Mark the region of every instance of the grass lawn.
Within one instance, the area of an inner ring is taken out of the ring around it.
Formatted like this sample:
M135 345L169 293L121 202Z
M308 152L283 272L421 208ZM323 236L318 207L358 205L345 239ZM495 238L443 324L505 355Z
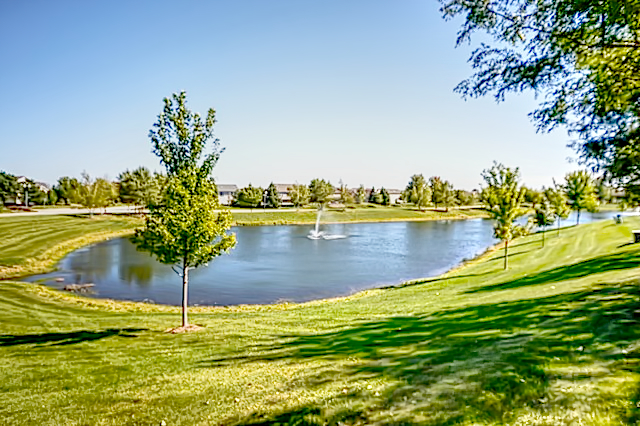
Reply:
M477 208L451 209L447 212L442 209L436 210L432 208L421 211L407 207L393 207L373 206L371 207L363 207L340 209L327 209L322 214L322 223L333 222L364 222L430 220L457 219L465 219L479 217L488 217L483 209ZM237 225L264 225L293 224L308 224L315 223L317 216L317 211L313 209L303 209L299 211L292 209L265 210L259 209L231 209L234 221Z
M509 271L502 271L501 251L495 251L447 275L397 288L369 291L348 298L299 304L193 310L192 321L207 327L198 333L171 335L163 331L180 323L177 308L86 299L61 294L35 284L0 281L0 425L216 425L279 424L302 425L606 425L635 424L640 418L640 329L637 322L640 315L640 246L631 244L631 230L640 227L640 218L631 218L620 226L608 221L549 232L543 249L537 234L512 243ZM46 251L37 246L50 244L44 230L63 228L34 218L21 224L21 233L41 240L18 251L0 248L0 263L24 263ZM68 222L80 233L97 231L90 225ZM100 227L130 226L105 220ZM5 219L0 219L0 232L5 229Z

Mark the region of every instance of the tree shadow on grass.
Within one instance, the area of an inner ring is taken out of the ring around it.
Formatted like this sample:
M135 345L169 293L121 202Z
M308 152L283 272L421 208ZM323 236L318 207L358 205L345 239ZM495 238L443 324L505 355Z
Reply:
M525 286L558 282L573 279L579 278L593 274L618 270L636 268L640 266L640 250L636 251L626 251L597 257L572 264L552 269L510 281L485 286L468 290L467 293L474 293L518 288Z
M447 310L423 316L402 316L357 324L352 327L315 335L278 336L285 343L264 345L257 355L241 357L223 357L207 361L206 367L247 363L281 362L298 364L313 361L330 361L324 373L315 371L297 385L312 391L338 379L352 383L366 379L385 383L385 388L376 393L365 388L348 389L345 394L279 412L263 411L241 418L228 419L225 424L265 425L276 423L292 425L385 424L402 425L450 425L468 422L506 423L525 412L543 413L576 413L576 405L587 415L589 410L607 410L621 402L591 393L580 393L581 385L590 386L637 368L640 353L631 347L640 347L640 329L634 316L640 307L640 291L636 282L554 296ZM558 390L558 382L570 383L572 391ZM340 362L355 359L360 361L348 364Z
M33 344L41 346L48 346L67 345L81 343L87 341L94 341L113 336L127 337L128 338L137 337L134 333L147 330L142 328L126 328L116 329L112 328L101 331L89 331L85 330L81 331L65 333L51 333L20 335L0 335L0 347L7 346L13 346L29 344Z

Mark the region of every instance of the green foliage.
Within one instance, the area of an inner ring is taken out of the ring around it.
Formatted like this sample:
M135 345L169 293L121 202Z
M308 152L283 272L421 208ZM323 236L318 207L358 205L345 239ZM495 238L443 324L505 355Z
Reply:
M40 188L32 179L28 179L23 182L19 182L18 185L19 190L18 194L18 198L22 200L25 205L42 205L46 203L47 198L47 194L43 191Z
M466 44L474 33L481 32L482 44L472 52L470 62L476 71L473 76L459 85L456 89L465 96L481 96L493 93L500 102L508 93L532 90L542 101L533 116L540 130L550 130L558 126L565 126L577 139L575 145L585 161L593 161L606 168L612 177L624 183L640 183L640 109L637 104L640 97L640 2L559 0L555 1L499 0L490 2L482 0L441 0L443 14L448 18L463 16L464 20L457 44Z
M577 211L577 222L579 225L580 214L581 210L585 210L593 212L597 210L598 203L596 197L594 182L590 176L586 171L582 170L570 173L565 176L565 184L564 189L569 205L571 209Z
M3 206L9 198L14 199L17 195L19 188L16 177L10 174L0 170L0 200Z
M199 267L235 246L235 235L226 234L231 225L231 215L228 210L219 211L218 194L216 186L210 175L221 151L217 139L213 139L214 110L210 108L204 123L198 114L187 109L185 91L164 100L165 107L149 134L155 151L166 168L167 174L161 202L156 205L152 204L143 229L137 230L133 239L139 249L148 251L157 257L160 262L180 266L183 289L182 298L182 327L188 326L187 310L188 306L188 269ZM205 154L206 142L213 140L213 152Z
M281 198L274 183L271 183L267 189L266 198L266 208L278 208L281 206L282 202Z
M342 204L346 205L353 204L355 201L354 195L352 193L345 184L341 183L339 189L338 188L339 194L339 200Z
M183 170L197 170L201 179L209 177L223 149L219 145L219 140L214 137L213 132L215 121L215 110L210 108L204 121L200 115L189 110L186 104L186 92L182 91L178 94L174 94L169 98L163 98L164 108L149 134L156 155L160 157L161 163L165 166L168 175L173 175ZM212 151L207 155L204 151L208 142L212 144Z
M366 191L363 185L360 185L358 189L356 190L355 199L356 204L362 204L366 201L367 197L366 195Z
M499 239L505 242L504 270L508 268L508 243L513 239L524 234L523 228L515 223L516 219L526 213L521 207L524 197L525 189L519 187L519 168L511 169L501 164L495 163L490 169L483 171L482 176L487 186L483 189L484 201L488 210L495 222L494 227L494 236Z
M53 189L52 189L48 191L47 194L46 204L50 205L54 205L56 204L58 200L58 196L56 191Z
M78 191L77 201L84 207L89 209L92 215L94 209L105 208L114 202L117 198L117 193L113 184L107 180L103 178L92 179L86 172L83 172L81 185Z
M313 202L323 204L327 203L330 199L334 192L334 188L329 182L322 179L316 179L318 178L312 180L309 186L310 196L310 201Z
M525 191L524 200L525 204L526 203L532 204L530 205L535 208L538 204L543 202L544 200L544 194L540 191L535 190L527 187L523 187Z
M368 202L372 204L381 204L382 198L380 193L373 187L372 187L369 193L368 198Z
M310 196L309 189L306 185L294 184L289 190L289 195L291 199L292 204L297 208L308 204L310 200Z
M542 228L542 246L544 247L546 227L552 225L555 219L555 215L554 211L549 202L545 199L540 203L538 205L535 209L534 215L532 216L532 220L533 224L541 228Z
M380 190L379 197L380 195L380 204L385 206L389 206L390 204L390 197L388 192L383 186Z
M163 177L158 174L152 175L150 171L144 167L140 167L131 172L127 170L118 176L119 185L118 188L120 200L126 204L132 204L147 207L155 203L159 202L161 195Z
M476 198L475 198L473 193L469 191L461 190L455 190L454 193L456 201L457 199L457 204L463 206L468 206L472 205L476 203Z
M403 199L407 202L412 203L421 210L428 205L431 200L431 191L425 179L422 174L417 175L413 175L407 186L403 192Z
M170 174L160 204L150 206L150 212L146 220L144 229L137 230L134 239L139 249L151 252L161 263L173 265L179 264L194 268L204 265L217 256L230 250L235 244L235 234L227 235L226 231L231 227L231 214L227 209L218 213L217 189L212 179L200 179L197 170L183 170Z
M440 177L434 176L429 179L429 186L431 190L431 200L435 207L442 206L446 207L447 211L449 207L455 205L455 196L452 184L450 182L442 180Z
M247 208L255 208L261 204L263 197L263 192L262 188L258 187L253 187L250 183L247 187L241 188L234 193L234 197L233 206Z
M58 179L58 183L53 187L57 194L59 200L62 200L67 206L71 203L79 203L80 197L80 192L81 184L78 179L64 176Z

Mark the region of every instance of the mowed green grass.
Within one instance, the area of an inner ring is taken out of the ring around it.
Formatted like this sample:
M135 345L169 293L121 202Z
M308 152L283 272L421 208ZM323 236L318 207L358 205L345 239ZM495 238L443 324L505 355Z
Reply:
M192 322L206 326L201 332L171 336L163 331L179 324L178 309L96 301L61 295L36 284L0 282L0 425L240 425L244 424L337 425L606 425L635 424L639 418L640 300L640 247L631 243L631 230L640 226L636 217L619 226L609 221L549 232L543 249L537 234L513 242L509 270L502 270L502 251L495 251L450 274L401 287L369 291L347 298L296 305L201 309L192 316Z
M464 219L479 217L487 217L487 212L479 208L450 208L448 212L443 209L437 209L430 208L423 211L407 207L386 207L373 205L369 207L363 207L340 209L329 208L323 211L321 218L322 222L365 222L429 220ZM317 211L308 209L298 211L291 209L274 210L248 209L231 209L235 224L244 225L260 225L305 224L315 223L317 216Z
M0 218L0 279L7 278L46 271L65 254L81 246L113 236L125 235L141 224L142 220L125 216L106 216L96 215L92 218L88 216L21 216Z

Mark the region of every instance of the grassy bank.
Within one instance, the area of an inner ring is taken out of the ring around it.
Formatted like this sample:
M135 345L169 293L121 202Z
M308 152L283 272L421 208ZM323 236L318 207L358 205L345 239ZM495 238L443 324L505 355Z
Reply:
M634 424L639 418L640 331L637 320L640 309L639 273L640 247L630 244L631 230L640 227L640 219L631 217L624 225L602 222L549 233L543 249L536 234L513 243L510 271L502 271L501 250L450 274L399 288L369 291L356 297L294 305L232 309L199 309L192 321L207 327L198 333L171 336L163 331L180 322L175 308L105 302L87 307L86 298L62 297L40 285L0 282L0 393L0 424L23 425L235 425L245 424L344 425L382 424L395 425L509 424L514 425L599 425Z
M126 235L132 233L134 228L142 223L140 219L126 217L100 216L96 215L92 218L80 216L23 216L0 218L0 279L4 279L38 273L46 272L64 255L84 245L114 237Z
M447 212L431 208L422 211L407 207L388 207L376 206L374 207L363 207L339 209L327 209L322 214L322 223L369 222L403 221L446 220L454 220L484 217L488 217L483 209L466 208L462 209L451 209ZM233 221L238 225L271 225L294 224L314 224L317 217L317 211L312 209L304 209L299 211L292 209L266 210L256 209L252 211L247 209L232 209Z

